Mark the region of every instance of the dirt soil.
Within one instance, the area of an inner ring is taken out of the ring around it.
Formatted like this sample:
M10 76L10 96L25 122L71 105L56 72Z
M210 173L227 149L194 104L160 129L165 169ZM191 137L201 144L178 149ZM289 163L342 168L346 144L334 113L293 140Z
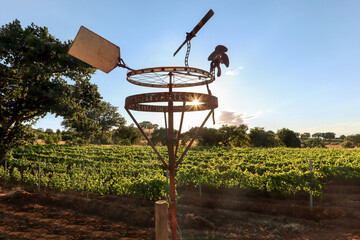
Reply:
M323 201L315 200L313 209L309 209L309 195L304 193L290 198L279 198L270 197L260 193L249 194L239 191L202 189L201 196L199 190L191 187L178 189L179 198L178 203L178 219L180 227L178 239L260 239L277 239L281 240L296 239L314 239L318 240L345 239L360 239L360 183L352 183L330 182L325 185ZM83 194L76 192L60 192L43 188L39 194L34 186L15 183L0 183L0 239L154 239L154 202L124 197L90 195L89 199Z

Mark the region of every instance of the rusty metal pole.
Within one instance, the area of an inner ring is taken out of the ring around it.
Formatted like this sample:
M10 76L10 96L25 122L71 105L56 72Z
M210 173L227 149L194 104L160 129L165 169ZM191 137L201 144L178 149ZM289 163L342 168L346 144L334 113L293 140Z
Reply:
M170 73L169 76L170 79L169 84L169 89L170 97L168 103L168 149L169 163L170 185L170 222L171 236L171 240L176 240L177 238L177 223L176 206L175 171L175 167L174 144L174 121L173 117L174 113L173 105L172 88L172 73Z

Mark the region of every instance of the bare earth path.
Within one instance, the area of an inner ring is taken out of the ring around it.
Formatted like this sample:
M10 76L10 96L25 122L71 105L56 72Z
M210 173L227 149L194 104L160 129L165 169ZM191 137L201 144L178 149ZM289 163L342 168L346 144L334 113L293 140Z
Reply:
M204 190L201 198L198 191L190 188L179 188L178 215L182 239L310 239L328 240L335 239L360 239L360 184L327 183L324 189L324 197L322 203L316 202L313 211L308 208L308 194L285 199L275 199L259 194L250 196L239 191ZM12 183L0 183L0 239L154 239L154 202L121 197L90 196L89 201L84 194L72 192L61 193L53 190L43 190L39 194L34 187Z

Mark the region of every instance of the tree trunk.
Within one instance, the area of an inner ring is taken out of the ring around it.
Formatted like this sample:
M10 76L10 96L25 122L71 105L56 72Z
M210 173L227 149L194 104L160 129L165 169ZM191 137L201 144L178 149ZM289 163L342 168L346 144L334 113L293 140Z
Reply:
M3 163L5 158L6 158L8 151L1 149L0 152L0 164L2 164Z
M0 146L0 164L2 164L8 153L9 152L8 147L9 143L5 140L9 137L8 136L10 129L10 125L11 127L12 123L6 122L1 122L0 129L0 137L3 141L2 142L2 146Z

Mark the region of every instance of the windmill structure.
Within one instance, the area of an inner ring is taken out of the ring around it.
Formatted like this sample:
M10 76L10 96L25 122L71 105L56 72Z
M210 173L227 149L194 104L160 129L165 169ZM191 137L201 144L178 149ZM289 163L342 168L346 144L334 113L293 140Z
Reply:
M81 26L68 52L71 55L106 73L110 72L117 67L127 68L128 70L126 78L128 82L137 85L152 88L160 88L165 90L162 92L153 92L128 96L125 100L125 109L159 159L169 172L170 184L169 214L171 234L171 240L177 239L176 187L175 182L175 171L198 136L200 130L201 130L212 114L214 122L214 111L218 106L218 98L212 95L208 85L215 81L215 69L217 69L217 76L221 75L220 64L225 64L228 68L229 64L229 60L226 54L227 50L226 46L218 45L208 59L210 62L210 72L201 69L188 66L188 60L191 47L191 39L195 37L197 33L214 14L211 8L194 28L191 32L186 34L186 39L175 52L174 57L186 43L187 45L187 50L185 58L185 66L169 66L140 69L132 69L126 65L120 54L120 48L112 43L86 28ZM135 111L152 112L164 114L165 124L167 131L167 140L168 158L161 155L139 124L132 112ZM198 129L198 131L189 142L180 155L179 151L180 139L185 112L194 112L197 111L208 111L207 115ZM188 87L200 86L206 85L208 94L179 91L173 91L176 89L182 89ZM174 113L181 113L178 135L174 136Z

